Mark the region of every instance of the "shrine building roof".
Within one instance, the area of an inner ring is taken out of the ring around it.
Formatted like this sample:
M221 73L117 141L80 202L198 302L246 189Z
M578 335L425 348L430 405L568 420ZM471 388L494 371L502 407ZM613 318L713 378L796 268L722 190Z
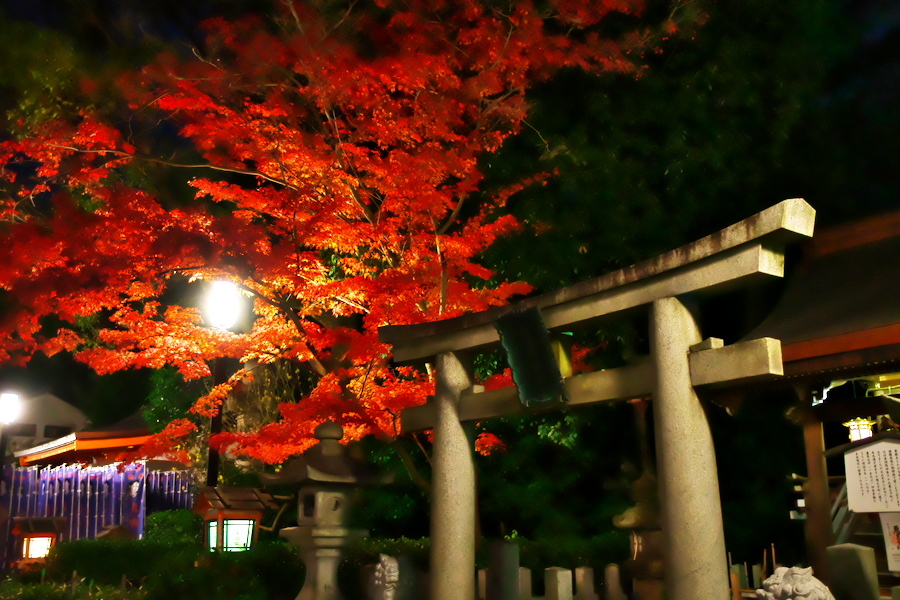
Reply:
M128 431L109 431L77 432L34 447L15 452L14 456L22 466L51 464L76 463L86 463L115 460L119 455L137 448L149 439L151 433L145 428Z
M743 338L748 340L763 337L781 339L784 377L844 379L870 374L900 370L900 235L900 211L821 231L802 247L802 258L795 270L786 277L786 286L780 300L764 321Z

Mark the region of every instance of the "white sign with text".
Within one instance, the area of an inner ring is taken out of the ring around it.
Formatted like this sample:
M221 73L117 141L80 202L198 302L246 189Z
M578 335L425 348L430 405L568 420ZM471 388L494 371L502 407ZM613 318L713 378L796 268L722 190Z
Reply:
M846 452L844 456L849 509L857 513L872 512L900 512L900 440L892 439L885 439L868 444L857 449Z

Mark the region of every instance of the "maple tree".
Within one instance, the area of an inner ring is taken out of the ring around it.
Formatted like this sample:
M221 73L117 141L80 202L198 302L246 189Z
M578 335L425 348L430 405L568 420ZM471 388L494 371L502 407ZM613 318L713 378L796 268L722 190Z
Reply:
M516 220L502 210L510 195L543 176L495 190L483 189L484 159L520 130L528 113L527 90L565 67L598 73L636 71L634 59L653 39L649 30L618 25L616 37L603 34L610 17L641 14L640 0L554 0L546 3L419 0L378 0L372 6L284 2L278 15L206 22L206 43L187 57L165 51L140 71L125 74L101 91L82 81L84 95L101 94L117 111L83 108L77 118L41 121L0 145L3 184L2 217L5 243L0 251L0 286L5 290L0 359L21 364L36 353L70 352L99 373L173 365L188 380L210 375L208 361L223 356L263 365L286 360L304 366L314 384L303 398L280 405L282 418L252 434L220 433L212 444L274 464L308 448L314 426L329 417L342 423L348 440L369 434L396 438L400 410L423 402L434 386L427 373L389 363L389 347L377 341L377 326L435 320L498 305L530 289L526 283L495 283L477 257L494 241L518 228ZM233 280L253 301L253 329L235 334L204 326L198 309L172 302L171 287L181 280ZM147 165L184 173L195 194L189 202L159 195L144 175ZM198 401L191 412L206 417L218 411L224 397L253 373L243 368ZM179 418L154 438L146 452L171 451L197 424ZM674 16L663 23L662 32L676 29Z

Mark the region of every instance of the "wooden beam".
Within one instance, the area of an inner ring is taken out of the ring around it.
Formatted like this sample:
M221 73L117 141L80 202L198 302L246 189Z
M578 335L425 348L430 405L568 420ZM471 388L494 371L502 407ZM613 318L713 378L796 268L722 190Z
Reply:
M769 337L722 347L701 350L689 354L692 384L696 387L705 386L715 387L730 382L744 382L755 379L781 375L780 342ZM651 396L655 379L651 363L645 362L618 368L599 371L565 378L564 385L569 402L564 406L575 406ZM461 394L459 409L460 421L479 421L502 416L521 416L538 412L522 406L515 386L485 392L482 386L475 386ZM426 404L406 409L400 414L403 433L432 428L435 421L433 404Z
M900 343L900 324L896 324L860 331L855 331L817 339L786 344L784 351L784 360L789 362L852 351L866 349Z

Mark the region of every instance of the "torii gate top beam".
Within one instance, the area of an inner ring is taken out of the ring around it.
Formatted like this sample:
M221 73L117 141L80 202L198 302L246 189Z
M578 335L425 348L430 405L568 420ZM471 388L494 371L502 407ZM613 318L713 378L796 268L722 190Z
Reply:
M537 307L541 309L547 329L559 329L647 304L658 298L677 296L692 292L716 290L737 282L763 276L784 276L783 248L786 243L813 234L815 211L805 200L797 198L787 200L709 236L657 257L609 274L507 306L442 321L414 325L386 326L379 329L380 340L394 346L394 360L400 362L427 359L441 353L485 348L500 343L494 321L506 311Z

